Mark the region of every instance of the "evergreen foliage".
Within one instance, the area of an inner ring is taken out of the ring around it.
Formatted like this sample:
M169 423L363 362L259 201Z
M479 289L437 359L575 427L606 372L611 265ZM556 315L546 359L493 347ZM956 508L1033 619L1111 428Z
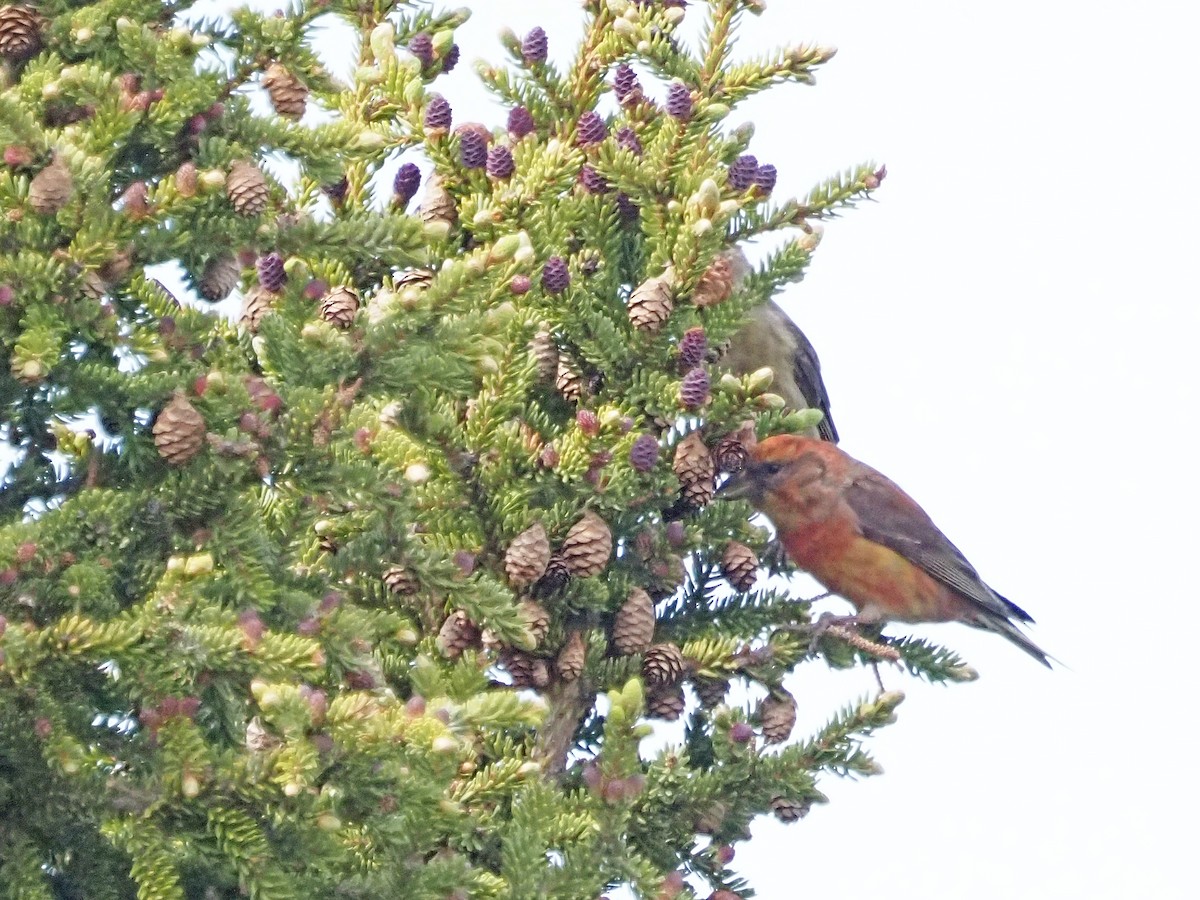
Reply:
M0 5L0 309L2 434L14 455L0 491L0 898L590 898L625 883L640 897L696 896L679 877L749 897L728 852L758 814L796 818L821 797L819 776L877 772L861 738L892 720L899 693L863 700L806 741L767 748L759 713L735 700L689 708L684 745L643 757L647 710L672 710L666 691L738 680L757 698L806 660L846 667L883 657L939 681L972 674L951 654L918 642L848 641L828 632L810 655L809 605L774 587L732 591L721 578L722 551L734 539L763 555L768 536L740 505L680 501L711 494L711 477L689 494L679 445L698 428L709 448L750 421L761 435L802 429L813 415L782 410L768 375L688 374L676 362L681 336L700 326L712 347L730 338L748 310L803 274L818 240L813 223L872 193L883 173L866 164L817 187L803 202L772 199L773 168L727 177L752 135L725 126L734 105L781 81L808 84L834 51L810 45L738 62L731 45L738 18L762 6L750 0L708 0L685 10L708 21L694 50L675 38L685 3L588 2L578 53L564 70L547 60L545 35L503 37L512 62L477 69L487 87L516 113L507 129L460 123L433 85L459 58L454 34L468 13L388 0L303 2L276 16L241 9L219 22L199 19L188 2L38 0ZM746 238L783 231L790 237L720 304L691 302L720 252ZM609 643L616 616L635 588L657 601L654 648L623 657ZM360 37L349 81L332 76L314 38L334 19ZM177 263L187 288L176 298L146 270ZM229 296L244 303L240 319L208 306Z

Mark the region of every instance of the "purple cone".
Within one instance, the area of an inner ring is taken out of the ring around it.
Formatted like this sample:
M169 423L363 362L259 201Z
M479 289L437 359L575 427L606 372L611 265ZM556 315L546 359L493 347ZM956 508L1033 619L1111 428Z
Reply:
M271 252L258 258L256 262L256 268L259 284L266 290L273 293L279 292L283 287L287 279L282 256L277 252Z
M640 434L631 445L629 456L631 465L636 471L644 473L652 470L659 460L660 448L657 438L650 434Z
M475 130L466 130L460 136L460 159L464 167L470 169L482 168L487 164L488 150L488 143L487 138L482 132Z
M579 180L586 191L593 194L601 194L606 193L609 189L609 185L606 179L591 166L584 165L580 171Z
M640 211L637 205L627 194L619 193L616 197L616 205L621 219L626 222L635 222L639 220L640 216Z
M461 52L459 46L455 43L450 46L442 60L442 74L451 72L456 66L459 61Z
M607 127L602 117L594 111L587 111L580 116L577 123L577 144L582 147L592 146L603 141L607 135Z
M684 122L692 116L693 105L689 89L683 83L676 81L669 86L667 96L666 107L669 115Z
M643 147L635 131L630 126L623 126L616 132L616 139L619 146L624 149L639 157L643 155Z
M423 69L430 66L434 58L434 46L431 36L425 32L420 32L412 37L409 42L407 48L421 63Z
M421 179L420 171L414 163L404 163L399 168L395 176L393 186L396 204L402 208L406 207L419 188Z
M532 65L546 62L548 52L548 41L546 33L541 27L535 27L522 39L521 51L523 59L526 65Z
M431 97L424 114L424 127L428 130L448 130L452 123L452 110L450 105L444 97L435 94Z
M765 193L770 193L775 186L777 179L777 169L772 165L761 165L757 169L753 183Z
M506 128L513 140L518 140L535 131L536 126L532 114L526 107L518 106L509 111Z
M548 259L543 268L541 283L544 290L548 293L554 295L560 294L567 289L570 283L570 276L566 261L557 255Z
M710 383L709 375L705 369L698 366L688 371L681 382L680 393L680 398L685 407L689 409L695 409L706 404L709 395Z
M515 167L511 151L507 146L501 145L492 146L487 152L486 172L490 177L498 179L507 179L512 175Z
M728 171L728 183L731 188L739 192L747 190L754 184L758 169L758 162L755 156L746 154L738 157L731 165Z
M622 63L617 66L614 74L613 87L618 100L623 102L639 85L637 76L633 69L628 64Z
M697 326L687 330L679 341L679 362L682 369L689 370L693 369L704 362L708 351L707 337L703 327Z

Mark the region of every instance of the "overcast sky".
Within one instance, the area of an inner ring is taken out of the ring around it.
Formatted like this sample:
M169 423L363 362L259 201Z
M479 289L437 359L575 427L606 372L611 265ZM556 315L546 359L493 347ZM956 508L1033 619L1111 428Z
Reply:
M734 862L769 900L805 895L979 899L1191 897L1197 791L1192 620L1198 590L1182 573L1199 558L1196 419L1200 412L1200 297L1194 273L1200 245L1194 22L1188 3L1016 0L997 5L936 0L774 0L740 32L744 54L791 40L831 43L841 50L813 87L785 86L738 111L758 126L752 151L781 170L777 195L799 194L825 175L866 158L887 162L889 176L877 199L830 225L808 277L783 300L820 351L844 448L890 475L918 500L994 586L1035 615L1034 638L1070 668L1049 673L1002 639L956 626L929 627L924 633L961 650L983 675L975 684L934 689L885 671L886 685L907 691L898 722L869 742L887 774L862 782L823 782L833 802L792 827L761 819ZM460 34L465 58L501 59L496 28L545 26L558 60L578 33L578 6L564 0L492 0ZM815 729L838 704L872 689L867 672L824 673L811 664L789 683L801 706L801 724ZM486 107L471 105L473 74L467 66L444 81L455 110L483 118Z

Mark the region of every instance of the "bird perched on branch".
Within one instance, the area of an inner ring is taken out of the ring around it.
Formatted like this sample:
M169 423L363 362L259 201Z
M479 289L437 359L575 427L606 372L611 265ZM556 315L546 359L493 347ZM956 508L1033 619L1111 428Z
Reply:
M869 624L887 621L916 622L960 622L1000 634L1046 666L1049 657L1020 630L1016 623L1032 623L1031 616L986 585L972 566L916 502L889 479L828 442L800 435L782 435L768 438L751 449L747 467L720 489L719 497L745 499L771 520L790 559L832 592L852 602L858 615L841 620L846 623Z
M768 365L775 372L773 391L783 397L789 407L796 410L817 409L823 413L823 418L816 427L814 435L836 444L839 438L831 416L829 396L822 378L818 356L810 341L786 313L773 300L752 309L745 325L735 334L717 361L736 374L748 374ZM724 253L732 269L734 291L739 287L750 270L750 265L740 248L734 247Z

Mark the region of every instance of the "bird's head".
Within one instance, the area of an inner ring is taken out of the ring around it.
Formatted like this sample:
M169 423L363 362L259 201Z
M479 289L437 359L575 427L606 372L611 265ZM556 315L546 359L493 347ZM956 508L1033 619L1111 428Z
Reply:
M751 449L745 469L731 477L716 493L721 499L744 499L774 520L790 509L796 509L800 499L798 494L826 474L829 450L833 445L821 440L801 435L778 435L766 439Z

